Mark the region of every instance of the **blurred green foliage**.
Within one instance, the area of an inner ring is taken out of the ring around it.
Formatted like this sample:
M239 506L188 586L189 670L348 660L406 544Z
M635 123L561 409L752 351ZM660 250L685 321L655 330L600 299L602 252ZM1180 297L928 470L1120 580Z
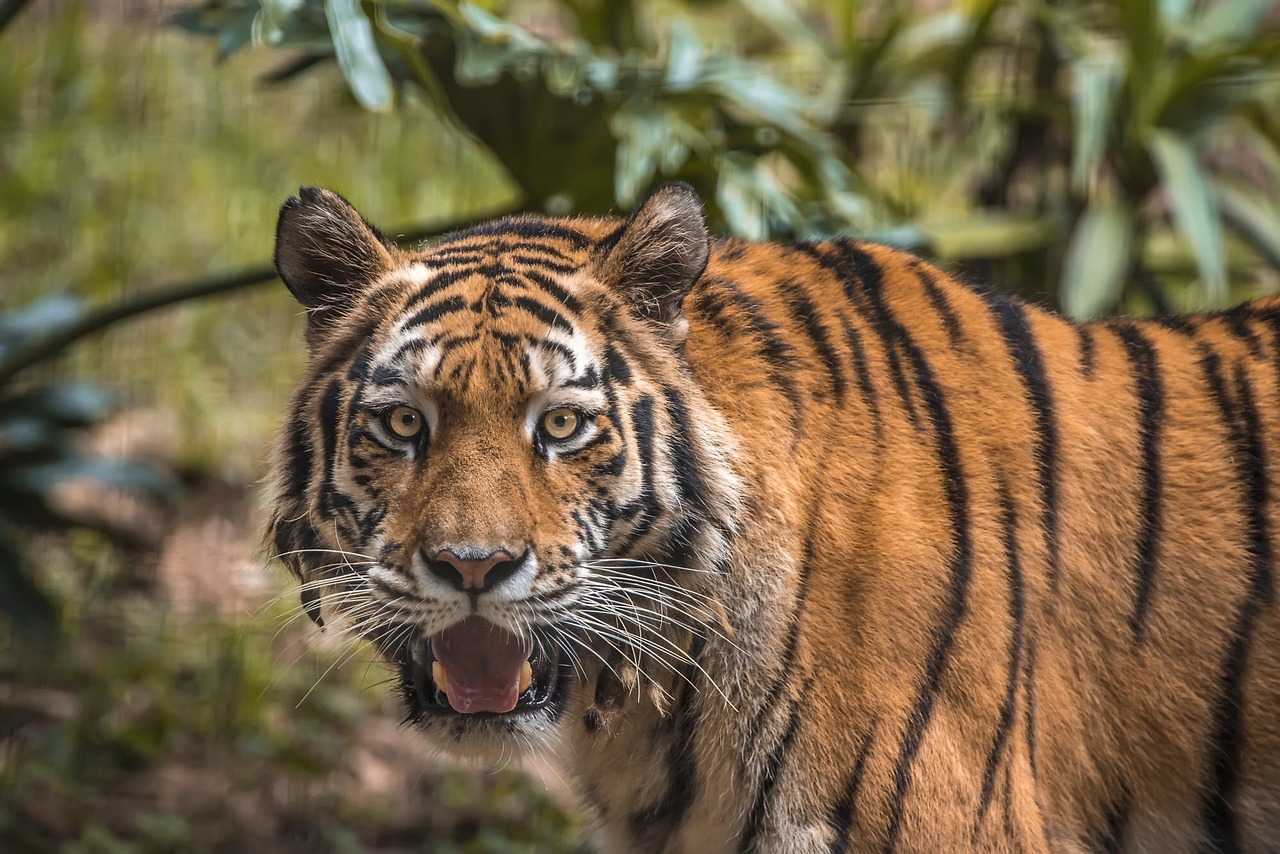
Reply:
M335 59L356 99L370 110L389 110L399 93L414 92L495 155L532 208L594 212L631 207L646 189L669 177L691 181L709 202L714 225L749 237L810 236L844 231L908 245L945 259L965 261L996 285L1056 300L1072 315L1087 317L1124 308L1220 307L1259 286L1259 265L1280 269L1280 126L1280 18L1267 0L1125 1L968 0L940 10L934 4L839 0L793 4L756 0L705 2L458 2L454 0L209 0L176 19L191 31L217 36L221 53L228 56L254 40L302 54L270 76L279 83ZM1201 286L1190 301L1180 287L1194 278Z
M296 605L256 604L251 614L224 603L175 599L174 584L188 580L252 605L271 593L246 594L219 547L230 537L259 585L276 586L253 552L258 533L250 510L272 429L301 359L299 311L283 288L244 291L268 256L277 205L297 185L316 183L341 189L384 225L446 223L511 205L512 194L492 161L422 108L371 118L349 108L339 76L321 73L287 92L260 91L253 80L263 61L225 68L198 42L95 3L33 4L0 32L0 617L0 697L0 851L132 852L213 850L498 852L574 850L580 827L561 805L519 773L451 769L409 749L415 738L398 727L399 702L389 691L365 686L390 675L364 648L316 639ZM195 546L175 551L171 543L204 519L226 520ZM386 162L427 161L433 168L387 180ZM150 500L180 480L184 487L178 505ZM144 526L127 513L83 514L83 510L127 511L139 500ZM220 300L172 304L196 293L226 293ZM290 582L280 577L281 601L296 602ZM67 486L83 492L78 505L63 501Z

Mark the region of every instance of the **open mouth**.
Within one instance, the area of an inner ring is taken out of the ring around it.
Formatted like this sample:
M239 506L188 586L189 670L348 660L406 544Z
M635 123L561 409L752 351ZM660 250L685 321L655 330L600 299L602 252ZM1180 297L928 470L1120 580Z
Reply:
M534 638L519 637L481 618L472 616L444 631L431 636L408 661L402 661L402 675L423 713L450 713L472 715L502 715L536 711L551 705L558 692L561 676L558 657L553 649Z

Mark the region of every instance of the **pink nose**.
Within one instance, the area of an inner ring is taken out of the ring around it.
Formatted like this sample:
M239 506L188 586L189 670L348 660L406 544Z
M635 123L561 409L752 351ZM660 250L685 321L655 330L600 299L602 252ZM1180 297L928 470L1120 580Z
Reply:
M502 549L487 553L482 549L460 548L456 551L447 549L437 551L427 559L427 567L437 576L463 591L485 592L514 574L522 562L507 551Z

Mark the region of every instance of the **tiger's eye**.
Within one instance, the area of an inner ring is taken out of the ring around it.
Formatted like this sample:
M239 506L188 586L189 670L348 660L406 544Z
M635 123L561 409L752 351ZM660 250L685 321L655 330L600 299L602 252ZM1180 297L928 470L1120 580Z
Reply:
M575 410L565 407L561 407L549 411L542 416L542 428L546 435L555 440L565 440L577 433L582 423L581 417Z
M421 433L423 426L423 417L416 409L406 406L396 406L387 412L384 418L387 428L396 436L405 439L411 439L416 437Z

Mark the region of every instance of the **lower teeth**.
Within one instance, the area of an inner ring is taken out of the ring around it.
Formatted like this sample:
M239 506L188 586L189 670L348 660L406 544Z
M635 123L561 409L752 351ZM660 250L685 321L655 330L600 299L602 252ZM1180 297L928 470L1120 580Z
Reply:
M523 694L530 686L532 679L532 670L531 663L526 659L521 666L518 689L518 694Z
M439 661L433 661L431 665L433 679L439 691L445 695L449 695L449 687L445 671ZM527 691L532 682L532 667L530 661L526 660L521 664L518 687L518 694L522 695Z

